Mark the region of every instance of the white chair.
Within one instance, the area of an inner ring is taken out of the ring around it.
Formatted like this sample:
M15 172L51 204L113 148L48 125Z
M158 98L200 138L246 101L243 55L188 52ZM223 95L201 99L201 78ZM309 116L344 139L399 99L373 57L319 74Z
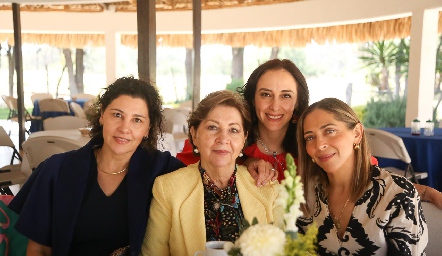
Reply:
M53 98L52 94L46 93L33 93L30 97L33 104L36 100L48 99L52 99Z
M187 134L188 132L187 114L185 110L175 109L163 109L163 114L165 118L165 132L173 134L178 133L182 133Z
M89 100L93 100L98 97L96 96L91 94L83 93L78 93L74 95L72 95L72 99L78 99Z
M170 152L172 156L176 156L177 152L175 141L173 135L169 133L165 133L164 132L163 137L160 137L157 143L157 146L158 150L163 151L168 151Z
M19 152L18 151L15 147L15 146L11 139L2 126L0 126L0 146L9 147L12 151L12 156L10 161L10 165L12 165L15 159L19 160L21 163L22 159Z
M378 157L393 159L402 161L407 164L406 170L402 170L395 167L389 166L379 166L395 173L404 176L412 181L417 184L419 179L423 179L428 177L428 172L414 172L411 162L411 159L405 146L403 142L402 138L393 134L389 132L378 129L365 128L365 133L369 142L371 152L373 156Z
M75 115L75 116L86 119L86 115L84 110L81 106L81 105L75 102L70 102L70 107L74 113Z
M435 205L429 202L422 202L423 213L426 220L428 231L428 243L426 249L426 256L437 256L441 254L442 250L442 244L439 239L440 239L440 232L442 229L442 209L437 208Z
M0 194L14 195L9 187L16 184L23 184L27 180L28 176L21 171L21 163L17 164L13 164L15 158L21 162L22 158L19 153L9 136L6 132L3 127L0 126L0 146L8 147L12 149L12 154L11 160L9 165L3 166L0 170Z
M18 104L17 99L11 96L3 95L2 94L2 98L6 104L6 105L9 110L7 120L10 120L12 124L12 122L18 122ZM24 109L25 121L40 121L43 119L39 116L34 116L29 113L26 109ZM27 133L30 134L29 130L26 130ZM8 134L10 134L12 130L10 130Z
M41 114L43 121L46 117L44 112L57 112L64 113L64 115L70 115L70 110L68 105L66 101L62 99L43 99L38 101L38 103L40 111L40 116Z
M21 144L26 155L31 169L35 169L39 164L52 155L78 149L81 147L71 140L67 138L52 136L44 136L38 137L30 138Z
M87 126L88 125L88 121L84 118L76 117L77 116L72 116L68 115L70 116L64 116L52 117L46 118L43 122L44 131L45 130L55 130L72 129L83 128Z

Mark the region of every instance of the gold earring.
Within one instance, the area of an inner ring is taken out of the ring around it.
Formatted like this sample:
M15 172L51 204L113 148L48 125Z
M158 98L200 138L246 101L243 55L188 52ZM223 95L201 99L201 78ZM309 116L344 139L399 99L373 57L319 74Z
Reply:
M312 162L315 163L315 162L314 158L311 158Z
M360 144L358 144L354 143L353 146L354 150L359 150L360 148Z

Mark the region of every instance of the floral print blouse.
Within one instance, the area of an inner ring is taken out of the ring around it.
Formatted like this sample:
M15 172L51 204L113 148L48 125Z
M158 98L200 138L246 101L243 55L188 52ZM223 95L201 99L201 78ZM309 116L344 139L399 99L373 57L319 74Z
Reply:
M426 223L418 194L412 183L403 177L391 173L374 165L371 170L371 181L364 194L357 200L343 238L339 240L335 225L328 209L328 200L321 185L317 182L309 198L309 202L314 201L311 215L298 218L297 224L300 233L304 233L309 225L315 222L318 228L317 243L317 251L319 255L425 255L424 251L428 241L428 232Z
M203 168L199 166L204 188L204 211L206 231L206 241L229 241L234 242L239 236L240 230L244 225L244 216L242 211L237 189L236 186L236 168L229 181L228 186L224 189L219 189L210 179Z

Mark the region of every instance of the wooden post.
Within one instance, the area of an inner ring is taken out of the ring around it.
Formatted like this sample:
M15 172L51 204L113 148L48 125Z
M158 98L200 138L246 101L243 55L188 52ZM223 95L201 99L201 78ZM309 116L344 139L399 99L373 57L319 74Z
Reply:
M156 82L156 12L155 1L151 0L137 0L137 20L138 42L138 75L140 79L147 81Z
M16 73L17 93L18 113L19 135L19 148L22 149L22 144L25 140L25 119L24 112L25 114L24 101L23 75L22 51L21 48L22 43L21 38L21 26L20 9L20 5L16 3L12 3L13 18L14 36L14 49L15 65Z
M193 0L193 41L194 53L193 84L193 94L192 109L194 110L200 101L200 90L201 68L201 11L201 0Z

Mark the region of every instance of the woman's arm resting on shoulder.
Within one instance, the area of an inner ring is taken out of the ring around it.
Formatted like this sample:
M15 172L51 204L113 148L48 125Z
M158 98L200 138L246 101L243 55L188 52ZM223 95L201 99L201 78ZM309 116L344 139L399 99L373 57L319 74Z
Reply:
M433 204L439 208L440 209L442 209L442 193L435 189L425 185L418 184L414 184L414 185L418 192L420 196L422 201L427 201Z
M27 249L27 251L26 255L29 256L51 256L52 254L52 248L38 243L33 241L34 240L29 239Z
M273 167L270 163L262 159L254 158L249 158L244 161L243 165L245 165L250 174L255 180L258 187L264 185L265 185L271 181L273 181L277 180L278 176L278 171L276 170L272 171Z

